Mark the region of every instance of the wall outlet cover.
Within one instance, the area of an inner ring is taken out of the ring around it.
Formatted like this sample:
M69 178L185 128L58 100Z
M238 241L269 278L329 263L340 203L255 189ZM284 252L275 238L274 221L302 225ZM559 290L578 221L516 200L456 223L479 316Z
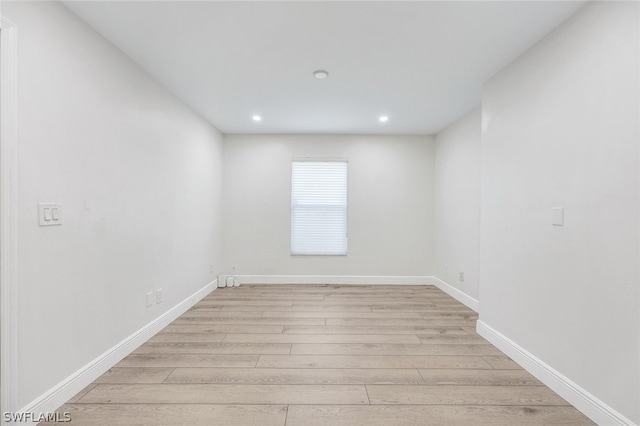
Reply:
M564 207L554 207L553 210L553 221L552 225L555 226L564 226Z
M58 203L38 203L38 220L39 226L49 226L62 225L62 205Z

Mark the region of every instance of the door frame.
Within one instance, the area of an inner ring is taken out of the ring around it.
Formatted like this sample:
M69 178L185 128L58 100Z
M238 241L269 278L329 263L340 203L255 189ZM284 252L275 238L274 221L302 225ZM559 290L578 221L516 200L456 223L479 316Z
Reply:
M17 412L17 385L18 343L17 322L18 318L17 275L17 97L17 33L15 24L0 15L0 408L2 412Z

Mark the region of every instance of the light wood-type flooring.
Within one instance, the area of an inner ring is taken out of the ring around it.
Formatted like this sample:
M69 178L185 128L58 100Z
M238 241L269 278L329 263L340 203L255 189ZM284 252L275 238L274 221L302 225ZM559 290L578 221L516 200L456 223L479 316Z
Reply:
M71 412L72 425L197 425L304 426L493 425L585 425L593 423L475 332L477 314L433 286L246 285L216 290L57 410Z

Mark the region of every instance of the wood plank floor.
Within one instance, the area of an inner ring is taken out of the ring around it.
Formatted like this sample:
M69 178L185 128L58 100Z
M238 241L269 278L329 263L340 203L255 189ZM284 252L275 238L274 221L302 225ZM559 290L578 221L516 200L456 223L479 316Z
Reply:
M560 397L475 333L476 314L433 286L346 286L244 285L240 287L216 290L64 405L57 411L71 413L72 425L284 425L288 426L343 425L589 425L594 424Z

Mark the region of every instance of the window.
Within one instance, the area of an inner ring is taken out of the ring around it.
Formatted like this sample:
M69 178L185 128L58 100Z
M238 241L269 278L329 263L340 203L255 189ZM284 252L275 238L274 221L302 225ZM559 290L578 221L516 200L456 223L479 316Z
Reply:
M292 164L291 228L291 255L347 255L347 161L321 161L317 160L303 161L294 160Z

